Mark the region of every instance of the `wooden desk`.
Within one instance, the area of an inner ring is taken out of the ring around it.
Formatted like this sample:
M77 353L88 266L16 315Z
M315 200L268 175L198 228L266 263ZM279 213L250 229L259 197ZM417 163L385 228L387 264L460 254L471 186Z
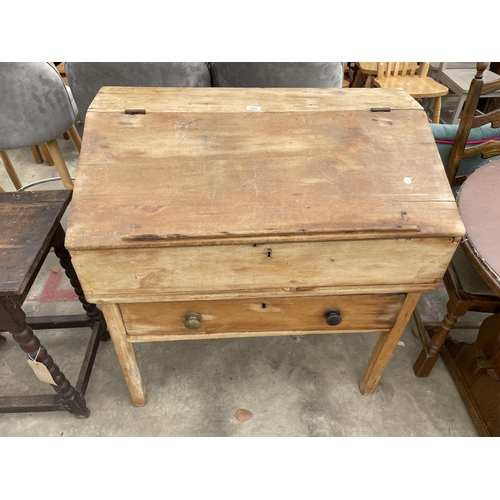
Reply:
M476 341L472 344L457 343L447 339L441 351L442 357L454 379L478 432L482 436L500 436L500 312L486 318L479 329ZM457 201L467 234L461 245L474 266L489 286L500 296L500 204L497 199L500 188L500 160L485 165L477 170L466 180L461 189Z
M382 332L360 382L361 393L372 394L422 292L437 288L464 229L422 107L403 90L352 89L104 88L99 93L88 111L69 221L67 243L88 301L101 304L135 406L146 404L146 393L133 346L137 342L275 335Z

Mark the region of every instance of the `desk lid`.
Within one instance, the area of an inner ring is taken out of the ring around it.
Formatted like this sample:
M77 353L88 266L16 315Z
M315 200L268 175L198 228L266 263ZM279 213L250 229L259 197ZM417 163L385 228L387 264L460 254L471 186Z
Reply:
M145 88L103 87L88 110L66 241L69 249L181 245L276 239L349 239L397 237L461 236L464 231L426 116L419 104L402 90L370 89L244 89L222 88Z

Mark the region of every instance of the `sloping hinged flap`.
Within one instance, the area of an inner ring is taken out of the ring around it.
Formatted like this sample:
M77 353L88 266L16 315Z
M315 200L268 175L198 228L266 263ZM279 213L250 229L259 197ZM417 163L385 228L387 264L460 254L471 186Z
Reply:
M88 110L66 242L69 249L180 245L275 239L281 237L300 239L352 239L390 237L460 236L464 231L426 116L420 106L402 90L364 89L238 89L196 88L172 89L104 87ZM144 109L146 114L125 114L125 109ZM370 109L390 107L391 112L378 113Z

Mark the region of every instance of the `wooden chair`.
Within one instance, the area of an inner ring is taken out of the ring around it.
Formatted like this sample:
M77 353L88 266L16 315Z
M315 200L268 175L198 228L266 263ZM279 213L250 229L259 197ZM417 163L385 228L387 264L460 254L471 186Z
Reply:
M67 172L67 168L59 148L55 139L54 138L55 145L45 143L29 147L37 164L41 164L44 162L40 147L47 162L47 165L52 166L54 165L54 161L50 152L50 148L53 150L58 162L57 169L66 169L64 175L69 177L69 172ZM60 179L57 177L41 180L25 185L23 185L6 151L0 149L0 158L3 165L13 184L16 189L24 189L40 183ZM71 138L74 145L79 154L81 150L81 138L74 124L72 125L68 131L63 134L64 139L65 137Z
M365 84L365 88L371 88L373 78L377 75L377 62L354 62L354 73L352 82L350 86L353 88L358 87L362 79L366 77Z
M0 413L31 412L65 410L79 417L88 417L90 413L84 397L99 343L110 338L103 315L96 305L87 302L72 264L70 255L64 245L65 234L60 221L71 199L72 190L30 191L7 193L0 188L0 251L2 258L0 269L0 332L10 332L13 338L38 368L43 370L46 382L50 383L56 394L29 396L0 396ZM75 315L41 316L26 318L22 305L51 248L53 248L83 307L84 314ZM72 386L33 331L37 329L75 328L90 327L91 333L76 385Z
M27 63L1 62L0 67L0 92L2 96L0 100L0 148L2 161L16 189L20 188L21 183L5 151L45 144L56 167L65 188L72 189L73 183L58 145L56 138L67 132L72 139L78 152L82 142L74 125L79 114L71 94L54 65L50 63Z
M450 331L455 328L478 328L479 325L468 323L457 323L458 319L468 311L473 311L493 314L500 310L500 298L490 289L470 262L462 248L468 249L466 238L460 244L443 279L449 298L447 305L447 312L440 324L424 324L416 308L414 315L416 325L414 330L422 342L424 347L414 365L414 372L419 377L425 377L430 373L438 358L438 354ZM458 168L462 159L468 158L481 154L485 159L500 155L500 141L492 140L478 144L467 146L467 140L472 129L490 123L494 127L500 127L500 109L481 116L475 116L478 102L480 97L500 89L500 78L493 82L484 82L483 75L488 63L477 63L477 72L470 85L456 137L446 168L446 173L451 186L458 186L465 181L466 176L457 176Z
M366 77L365 84L365 88L369 88L372 86L373 80L377 75L378 69L377 62L356 62L354 65L354 72L352 84L351 83L350 87L358 87L362 79ZM407 69L407 74L411 73L411 69L409 66ZM418 64L416 70L419 68Z
M448 88L438 83L427 75L429 67L429 62L420 63L420 68L418 63L412 62L377 62L377 76L374 81L375 86L382 88L402 88L417 100L427 98L435 98L433 117L432 121L438 124L440 120L441 102L441 97L448 93Z
M437 72L436 81L446 86L452 94L457 97L457 102L452 115L450 123L454 124L458 123L460 114L464 105L468 93L470 82L476 71L473 67L462 67L458 68L452 63L440 62ZM498 79L498 74L486 69L483 73L483 82L486 83L492 82ZM500 93L497 89L483 93L481 97L488 98L500 97Z

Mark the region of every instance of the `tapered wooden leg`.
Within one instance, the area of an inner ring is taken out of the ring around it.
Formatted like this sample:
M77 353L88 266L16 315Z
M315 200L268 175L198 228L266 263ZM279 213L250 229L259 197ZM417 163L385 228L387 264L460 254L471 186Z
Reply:
M102 310L120 363L130 394L134 406L144 406L147 402L147 395L145 387L140 371L135 350L132 344L128 343L126 337L126 332L119 306L115 304L102 304Z
M79 134L74 124L73 124L68 131L69 136L70 136L73 143L79 154L81 151L81 139Z
M55 138L54 140L47 142L47 146L53 159L64 186L67 189L73 189L73 182L70 175L57 142Z
M12 164L9 157L5 151L0 151L0 157L7 173L8 174L16 189L20 189L22 186L22 184L13 165Z
M366 78L365 84L365 88L371 88L372 82L372 75L367 75Z
M441 103L441 98L440 96L435 98L434 110L433 115L433 123L438 124L440 123Z
M388 332L381 333L376 345L369 360L359 385L360 391L365 395L373 393L399 340L400 339L409 320L422 294L420 293L409 293L406 297L395 323L392 329Z
M46 161L49 166L53 166L54 164L54 162L46 144L44 143L42 144L40 144L43 154L45 157Z
M33 155L36 164L41 164L43 163L43 158L39 149L38 145L33 145L35 146L31 146L30 149Z

